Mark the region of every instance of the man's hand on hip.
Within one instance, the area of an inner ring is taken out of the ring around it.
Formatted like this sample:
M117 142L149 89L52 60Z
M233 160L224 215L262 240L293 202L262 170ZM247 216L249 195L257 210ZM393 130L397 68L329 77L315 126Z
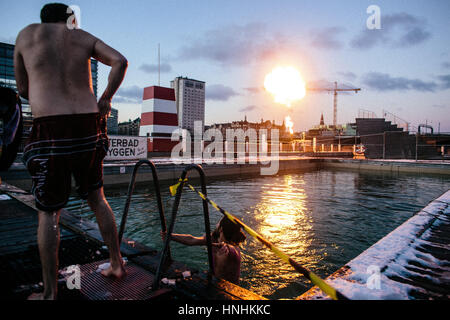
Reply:
M111 108L111 100L102 97L98 102L98 106L101 116L108 118L110 116Z

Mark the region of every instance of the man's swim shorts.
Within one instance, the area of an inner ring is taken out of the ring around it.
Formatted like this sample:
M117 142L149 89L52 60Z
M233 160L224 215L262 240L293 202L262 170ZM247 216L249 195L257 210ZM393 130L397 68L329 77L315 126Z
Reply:
M103 186L103 161L108 149L108 138L106 132L106 119L101 117L99 113L60 115L37 118L33 120L33 127L28 145L24 148L23 161L32 177L32 192L35 198L37 209L47 212L56 211L64 207L67 202L71 192L71 178L73 174L78 193L82 199L87 199L89 192L99 189Z

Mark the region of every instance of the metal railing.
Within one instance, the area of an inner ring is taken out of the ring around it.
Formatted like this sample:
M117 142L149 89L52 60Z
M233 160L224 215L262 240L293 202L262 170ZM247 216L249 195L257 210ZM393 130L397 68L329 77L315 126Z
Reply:
M163 232L167 232L166 222L164 214L158 176L157 171L155 166L152 161L146 160L139 160L134 167L131 180L129 185L127 197L123 213L119 230L119 243L121 243L125 229L132 195L133 194L135 185L137 172L140 167L145 164L151 168L152 172L154 185L161 224L161 228Z
M155 290L159 288L160 280L169 251L169 244L172 239L172 235L180 202L183 189L188 172L192 170L196 170L199 173L202 191L205 196L207 195L206 184L206 177L204 171L200 165L193 164L186 167L183 171L180 178L172 210L171 220L164 244L163 250L161 254L160 261L156 272L152 289ZM212 251L212 246L210 225L208 203L207 201L203 200L203 209L205 224L205 233L208 256L209 266L208 280L211 280L211 276L214 275L214 269Z

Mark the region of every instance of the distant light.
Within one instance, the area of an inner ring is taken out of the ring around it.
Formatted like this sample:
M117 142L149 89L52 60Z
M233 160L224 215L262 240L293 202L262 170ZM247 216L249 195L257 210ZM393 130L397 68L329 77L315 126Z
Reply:
M285 125L286 127L289 131L291 135L294 133L293 129L294 123L292 121L290 116L287 116L285 119Z
M265 77L264 86L267 91L273 95L276 103L283 104L290 107L293 102L302 99L305 95L306 91L305 87L305 83L302 78L299 72L296 68L289 66L285 67L278 67L273 70Z

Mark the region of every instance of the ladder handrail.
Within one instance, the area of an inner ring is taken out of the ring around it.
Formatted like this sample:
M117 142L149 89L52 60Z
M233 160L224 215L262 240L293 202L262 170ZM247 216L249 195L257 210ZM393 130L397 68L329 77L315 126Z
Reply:
M132 195L134 191L135 182L138 169L143 165L146 164L151 168L153 176L153 180L155 188L156 198L159 212L161 223L161 228L163 232L167 232L166 222L164 214L158 176L154 163L148 160L139 160L134 167L131 180L129 185L127 198L124 209L121 221L119 232L119 245L122 241L122 240L128 215L129 208L131 200Z
M164 267L167 255L169 251L169 244L171 240L175 222L187 173L191 170L195 170L199 173L202 191L203 194L207 195L205 174L201 166L196 164L191 164L184 169L180 177L180 183L177 190L172 210L172 215L169 227L164 244L164 247L162 252L152 288L154 290L158 289L160 283L162 271ZM208 280L210 280L212 275L214 275L214 269L212 251L212 246L209 213L208 202L202 199L205 224L205 233L208 255L209 267Z

